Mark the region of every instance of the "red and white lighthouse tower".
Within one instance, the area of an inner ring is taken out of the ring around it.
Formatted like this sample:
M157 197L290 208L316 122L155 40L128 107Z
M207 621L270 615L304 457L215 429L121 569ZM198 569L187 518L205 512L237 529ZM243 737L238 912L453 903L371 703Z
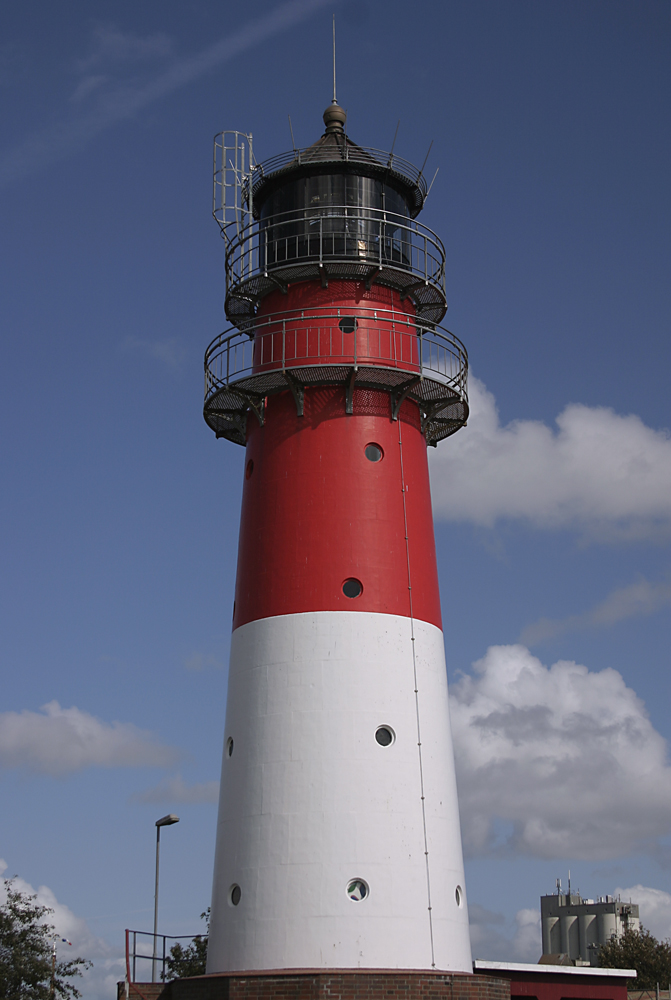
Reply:
M345 113L334 100L324 114L325 134L313 145L256 165L249 136L224 132L215 142L215 212L226 238L227 314L233 325L207 348L205 419L217 435L246 447L245 470L207 972L303 969L374 969L472 971L426 448L457 431L467 419L467 353L458 339L438 325L445 312L443 243L415 220L427 196L423 174L396 156L353 144L344 131Z

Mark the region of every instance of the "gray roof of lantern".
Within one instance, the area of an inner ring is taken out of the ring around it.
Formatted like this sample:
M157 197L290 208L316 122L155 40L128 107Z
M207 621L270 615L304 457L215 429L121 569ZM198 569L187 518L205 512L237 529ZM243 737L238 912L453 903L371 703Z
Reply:
M297 148L264 161L254 167L252 190L254 209L257 215L256 206L264 201L274 189L288 179L318 173L333 172L361 174L380 178L400 190L407 202L413 219L421 211L427 192L426 181L421 170L397 155L373 148L360 146L352 141L344 130L346 114L334 101L324 113L325 133L309 147Z

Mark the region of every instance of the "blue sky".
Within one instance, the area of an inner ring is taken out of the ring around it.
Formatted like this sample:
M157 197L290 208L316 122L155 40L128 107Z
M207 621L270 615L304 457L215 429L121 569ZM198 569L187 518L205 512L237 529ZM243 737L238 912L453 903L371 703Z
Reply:
M3 799L0 852L6 866L56 905L60 928L97 963L85 995L111 999L124 927L151 927L155 819L172 810L182 819L163 836L161 927L167 933L194 933L209 902L243 450L214 438L201 419L204 346L223 328L223 246L211 212L211 136L223 127L251 131L259 160L290 148L288 113L300 146L317 139L330 93L331 12L338 22L338 93L353 141L388 149L400 118L397 152L420 165L432 139L428 174L441 167L421 220L446 242L449 311L444 323L466 342L471 357L473 414L469 427L431 454L433 497L476 957L536 960L541 947L534 910L560 874L588 896L636 888L644 923L663 936L671 933L671 769L667 760L671 600L670 292L669 4L662 2L486 2L261 0L251 8L208 0L54 4L9 0L1 13L0 84L5 115L0 146L0 196L3 202L2 519L0 770Z

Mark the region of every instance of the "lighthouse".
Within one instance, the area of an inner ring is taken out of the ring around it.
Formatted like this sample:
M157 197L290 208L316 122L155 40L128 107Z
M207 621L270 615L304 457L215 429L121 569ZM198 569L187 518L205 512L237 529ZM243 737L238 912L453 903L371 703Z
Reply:
M249 135L227 132L215 138L215 211L226 245L226 314L232 326L209 344L205 359L205 419L216 435L246 448L208 956L208 973L260 973L266 970L431 970L470 974L472 969L427 457L427 451L463 426L467 417L467 354L460 341L440 325L446 311L444 247L437 235L416 221L428 193L423 172L394 154L358 145L347 136L345 112L334 99L323 115L325 131L315 143L257 164Z

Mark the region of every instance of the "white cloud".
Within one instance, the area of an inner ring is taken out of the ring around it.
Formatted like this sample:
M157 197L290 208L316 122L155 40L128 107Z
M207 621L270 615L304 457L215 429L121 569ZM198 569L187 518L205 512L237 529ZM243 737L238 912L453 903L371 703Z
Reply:
M102 24L94 27L91 51L86 57L77 60L75 70L81 77L70 99L74 104L83 101L104 86L113 87L121 82L119 75L127 72L129 67L137 70L145 63L168 57L172 51L172 42L165 34L159 33L142 38L132 33L120 31L115 25Z
M597 860L622 856L635 849L656 851L658 838L667 834L671 823L671 776L665 739L651 725L644 705L613 668L591 673L586 667L562 660L547 668L522 645L491 647L483 659L474 664L474 676L464 676L451 690L451 709L465 851L470 855L517 853L546 858L579 858Z
M179 369L182 365L186 352L181 342L175 337L152 341L131 337L126 337L121 346L124 351L139 351L171 368Z
M163 33L158 33L142 38L130 32L124 32L112 24L99 24L93 29L92 50L87 56L77 61L76 68L79 73L89 73L102 67L109 68L121 63L145 61L169 56L172 51L172 41Z
M542 945L540 923L540 911L531 909L518 910L513 923L502 914L493 912L477 904L469 904L469 913L471 945L474 959L497 961L513 961L536 963L542 952Z
M671 603L671 582L651 583L643 578L632 585L612 591L606 598L584 614L570 616L563 619L553 619L543 618L523 629L519 641L526 645L532 645L568 632L577 631L592 627L604 627L611 626L622 620L650 615Z
M519 962L537 962L542 952L541 915L539 910L527 908L516 912L516 932L513 944L514 952Z
M326 0L286 0L266 15L252 18L240 28L194 55L175 59L162 71L148 78L140 79L94 72L84 76L70 104L70 113L58 120L43 126L0 156L0 186L39 171L83 148L102 132L116 123L131 117L141 110L206 74L227 61L300 22L317 10L325 6ZM135 60L162 53L150 50L170 44L160 36L143 40L117 32L107 35L104 44L80 62L80 70L89 71L121 59ZM96 99L84 103L84 98L93 91Z
M195 651L184 661L185 668L194 672L199 672L209 668L220 669L224 668L225 664L221 658L214 654Z
M74 103L82 101L101 87L108 82L109 78L106 74L88 74L80 80L70 99Z
M180 774L162 780L158 785L135 796L136 800L146 803L193 803L214 802L218 801L219 793L219 781L212 781L187 785Z
M616 887L615 894L626 900L630 900L634 903L639 904L641 924L652 932L654 936L661 940L671 939L671 894L657 889L638 884L627 888Z
M61 941L57 943L57 956L60 961L81 957L93 962L93 968L85 970L81 979L76 978L72 981L88 1000L108 1000L116 995L116 984L125 977L125 959L121 948L113 948L92 933L85 920L77 916L64 904L59 902L52 890L46 886L41 886L36 890L22 878L17 877L13 881L14 888L23 893L37 896L37 904L51 908L54 912L45 916L45 922L54 926L58 936L72 942L72 947ZM0 882L0 904L5 902L6 894L4 883ZM0 858L0 874L7 873L7 863Z
M28 711L0 713L0 768L21 768L53 775L60 775L92 766L113 767L166 766L175 761L177 754L174 749L159 743L152 734L129 723L114 722L107 723L75 707L63 709L56 700L42 706L41 712Z
M577 528L595 538L638 538L671 531L671 438L668 432L649 428L636 415L621 416L609 409L570 403L556 419L557 431L539 421L517 420L501 427L494 398L477 379L470 380L472 410L468 426L431 454L432 505L437 519L469 522L490 528L500 519L520 520L541 528Z

